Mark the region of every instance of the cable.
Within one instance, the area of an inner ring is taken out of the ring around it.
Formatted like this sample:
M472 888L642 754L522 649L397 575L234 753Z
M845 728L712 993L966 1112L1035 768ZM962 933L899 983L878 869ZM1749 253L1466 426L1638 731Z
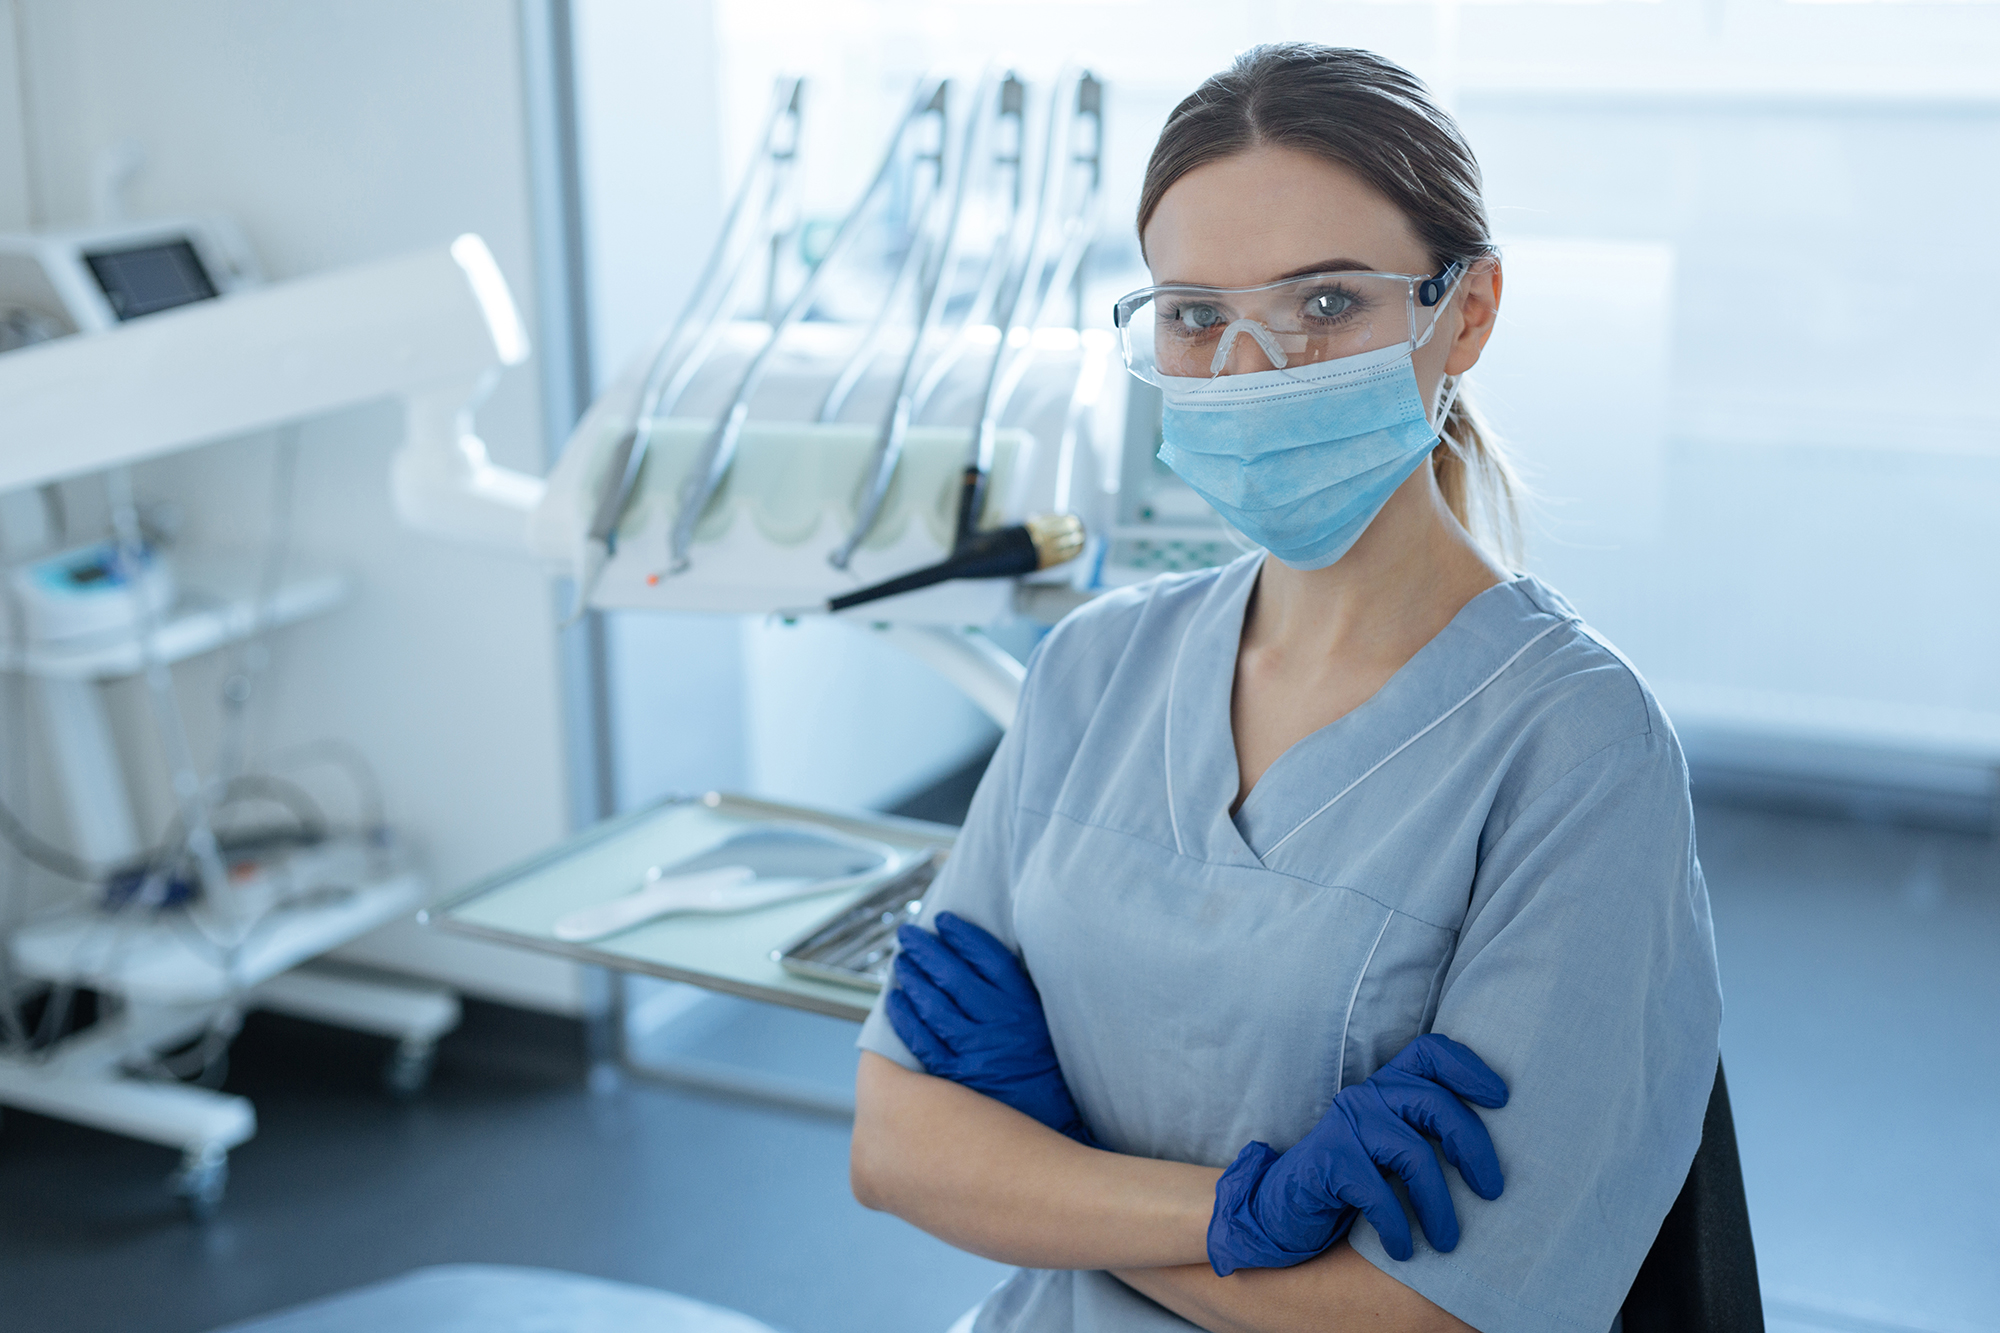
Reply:
M20 993L12 969L12 942L23 897L22 876L12 873L16 868L11 860L4 865L9 873L0 888L0 1027L4 1027L7 1048L11 1051L26 1050L31 1040L19 1002ZM0 798L25 789L27 773L25 675L9 672L5 684L7 702L11 704L6 750L7 768L0 772ZM12 567L0 568L0 598L6 612L8 645L17 652L24 644L26 615L13 581ZM0 811L10 825L19 826L1 798Z
M363 830L378 836L386 826L385 802L379 778L365 756L357 747L343 740L329 738L288 747L273 753L265 758L264 767L267 771L297 770L317 765L333 766L343 771L354 788Z
M13 740L7 758L13 781L0 788L0 835L28 864L89 886L120 880L132 891L99 898L105 917L79 937L66 977L51 987L31 1033L7 967L20 894L18 876L10 876L0 903L0 1034L9 1049L50 1050L69 1024L85 967L94 975L110 972L126 943L131 908L159 908L189 871L219 904L229 879L222 849L276 836L318 843L329 835L329 822L320 804L299 784L274 774L245 772L248 743L248 706L269 660L265 645L291 544L298 443L296 428L277 438L272 471L272 519L252 597L249 627L225 680L223 729L214 777L204 783L193 769L186 734L166 667L153 642L160 618L142 601L135 632L154 718L168 759L177 807L161 840L123 871L94 864L36 835L5 799L11 791L25 790L25 703L15 679ZM314 901L326 891L316 886L274 901L226 941L216 939L186 912L172 913L172 923L190 928L223 969L231 994L199 1042L201 1078L212 1076L237 1025L226 1019L243 987L235 974L242 949L277 913ZM298 749L303 759L335 763L348 771L373 840L380 842L383 804L375 774L352 748L330 742ZM121 469L105 478L120 555L135 564L145 544L128 473ZM259 801L276 804L291 816L288 829L244 827L234 819L218 838L218 822L226 810ZM26 616L10 580L0 577L11 642L18 651L26 646ZM43 495L52 527L66 526L60 495ZM175 1078L188 1073L163 1059L157 1067Z
M90 863L42 839L28 829L4 802L0 802L0 835L26 859L58 876L87 884L98 884L104 877L104 872Z
M135 590L133 600L138 613L135 631L149 704L172 778L172 783L185 834L185 846L197 865L201 880L220 891L227 882L213 834L207 789L195 770L192 751L167 661L159 655L156 637L160 620L150 601ZM142 567L143 541L129 467L117 467L105 473L106 492L121 560L132 570Z
M269 661L266 644L293 537L298 441L295 428L277 437L272 470L272 518L252 595L248 628L224 680L222 730L214 775L204 782L193 767L186 729L172 691L172 679L154 641L161 617L141 601L135 630L151 709L169 765L177 807L160 839L138 860L123 868L101 867L36 835L5 799L25 784L25 703L17 691L8 761L15 781L0 789L0 837L28 863L81 884L112 886L97 902L104 916L80 935L63 979L51 986L31 1032L6 967L18 896L18 877L11 877L0 912L0 1034L8 1049L52 1052L68 1029L85 976L109 975L127 946L136 909L160 909L184 879L193 877L198 895L222 906L230 878L223 851L278 837L316 844L332 831L323 807L303 786L271 772L248 772L249 708ZM148 1062L166 1076L214 1081L226 1067L227 1047L237 1028L243 982L238 973L244 949L284 912L312 905L337 889L285 882L285 893L219 939L185 910L165 914L167 924L222 967L228 994L192 1049ZM380 844L384 820L382 792L373 771L353 747L332 740L294 748L286 757L294 764L325 762L341 767L352 782L371 842ZM135 565L145 546L129 474L120 468L105 478L120 556ZM224 815L254 802L279 805L291 818L287 826L262 826ZM26 645L25 611L10 581L0 578L12 645Z
M280 588L292 536L299 431L296 425L279 430L273 449L271 492L271 523L256 584L252 594L250 629L236 649L233 665L225 675L222 691L223 725L214 772L215 780L225 784L244 773L248 748L249 707L259 680L270 662L266 644L273 606Z
M286 779L267 774L247 774L229 781L214 808L218 811L231 806L260 800L284 806L296 819L299 837L312 842L324 841L328 834L328 822L322 808L304 788Z
M286 807L297 818L300 834L313 842L325 839L330 827L322 809L303 787L273 775L247 774L234 779L212 805L212 810L261 798ZM96 866L46 841L28 829L5 803L0 801L0 835L25 858L56 875L82 883L97 885L117 871ZM185 830L181 815L177 811L162 839L139 865L149 869L170 858Z

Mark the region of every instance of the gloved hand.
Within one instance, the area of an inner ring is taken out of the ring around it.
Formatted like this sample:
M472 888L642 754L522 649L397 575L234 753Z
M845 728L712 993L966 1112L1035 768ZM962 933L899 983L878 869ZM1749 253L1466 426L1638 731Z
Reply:
M1000 1101L1079 1142L1094 1146L1061 1073L1038 994L1013 952L990 933L950 912L940 912L936 919L936 935L910 925L899 927L896 972L900 988L890 994L885 1007L895 1031L930 1074L951 1080Z
M1484 1123L1459 1098L1490 1108L1506 1105L1507 1085L1468 1048L1434 1032L1417 1038L1364 1083L1342 1090L1318 1125L1282 1156L1260 1141L1248 1144L1218 1181L1208 1237L1208 1256L1218 1276L1246 1267L1285 1268L1317 1256L1345 1234L1357 1213L1367 1217L1390 1256L1405 1261L1414 1253L1407 1218L1383 1171L1401 1176L1429 1243L1440 1252L1454 1250L1460 1233L1447 1185L1425 1134L1439 1140L1445 1157L1480 1198L1497 1199L1504 1185L1497 1157Z

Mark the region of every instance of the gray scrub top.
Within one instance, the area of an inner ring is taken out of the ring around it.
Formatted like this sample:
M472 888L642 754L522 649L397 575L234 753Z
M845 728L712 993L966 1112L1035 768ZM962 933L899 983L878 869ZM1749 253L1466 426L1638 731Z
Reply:
M1483 591L1361 707L1291 747L1230 816L1239 781L1229 710L1244 613L1262 554L1213 571L1166 577L1100 598L1059 624L1031 662L1018 716L981 783L955 851L927 899L924 918L952 909L1015 947L1039 989L1062 1068L1082 1115L1102 1145L1125 1154L1223 1166L1251 1139L1285 1149L1316 1124L1339 1089L1366 1078L1418 1035L1434 1029L1470 1046L1510 1085L1509 1105L1483 1112L1506 1176L1502 1198L1484 1202L1446 1169L1463 1237L1449 1255L1417 1242L1411 1261L1390 1260L1366 1220L1355 1221L1350 1243L1376 1266L1485 1333L1608 1329L1692 1162L1716 1066L1721 1004L1708 901L1696 854L1684 759L1669 724L1635 670L1550 589L1529 576ZM1187 1333L1193 1326L1102 1272L1019 1270L985 1301L978 1333ZM877 1004L860 1037L861 1047L920 1070Z

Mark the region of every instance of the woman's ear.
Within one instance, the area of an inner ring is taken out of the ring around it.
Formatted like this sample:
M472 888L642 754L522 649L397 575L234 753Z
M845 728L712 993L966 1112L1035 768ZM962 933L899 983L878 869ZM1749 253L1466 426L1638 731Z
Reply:
M1502 291L1502 269L1497 257L1476 261L1460 284L1458 296L1459 316L1458 330L1451 343L1445 367L1446 375L1462 375L1476 363L1495 325Z

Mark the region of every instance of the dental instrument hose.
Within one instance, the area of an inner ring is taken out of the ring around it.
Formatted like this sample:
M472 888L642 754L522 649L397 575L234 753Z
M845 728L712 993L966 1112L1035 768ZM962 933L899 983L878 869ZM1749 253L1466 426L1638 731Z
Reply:
M1030 516L1024 523L972 534L948 557L939 563L828 600L828 611L839 611L952 579L1018 576L1062 564L1078 555L1085 544L1084 523L1072 513Z

